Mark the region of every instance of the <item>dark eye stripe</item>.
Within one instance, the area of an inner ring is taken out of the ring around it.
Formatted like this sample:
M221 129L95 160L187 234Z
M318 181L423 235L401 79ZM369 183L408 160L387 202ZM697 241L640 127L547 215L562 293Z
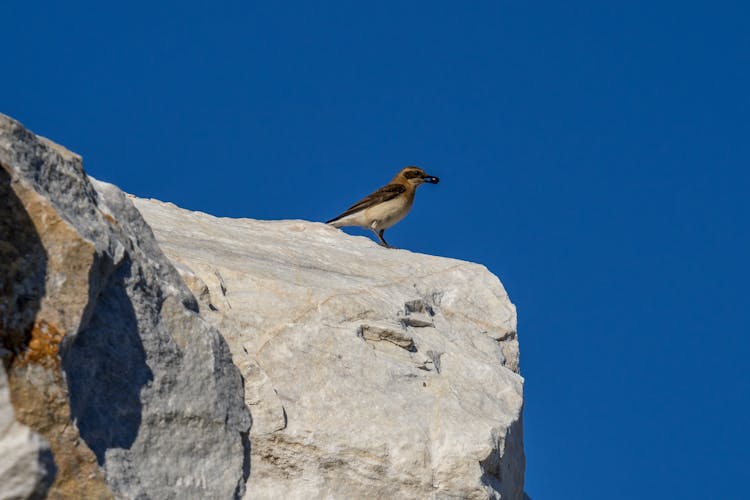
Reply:
M421 172L413 170L409 170L404 173L404 176L408 179L419 177L423 176L422 175Z

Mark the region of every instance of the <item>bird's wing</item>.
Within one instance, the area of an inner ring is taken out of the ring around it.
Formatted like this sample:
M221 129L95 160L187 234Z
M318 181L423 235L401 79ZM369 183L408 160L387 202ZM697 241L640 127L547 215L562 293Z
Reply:
M349 208L344 212L336 217L326 222L327 223L333 222L354 213L364 210L373 206L393 199L406 191L406 187L401 184L389 184L377 190L356 203Z

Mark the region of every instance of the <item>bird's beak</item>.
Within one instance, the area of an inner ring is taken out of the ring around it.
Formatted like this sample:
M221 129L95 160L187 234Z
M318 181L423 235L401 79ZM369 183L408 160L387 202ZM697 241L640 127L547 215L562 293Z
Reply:
M435 184L437 184L439 183L439 179L438 177L426 175L426 176L423 177L424 182Z

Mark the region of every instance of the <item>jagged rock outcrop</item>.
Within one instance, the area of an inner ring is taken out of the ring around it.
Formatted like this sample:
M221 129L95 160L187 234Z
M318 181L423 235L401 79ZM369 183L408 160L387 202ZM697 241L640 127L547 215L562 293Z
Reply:
M522 438L522 395L515 309L498 279L481 266L461 261L381 248L367 238L353 237L320 223L217 218L159 201L132 199L154 231L158 242L200 301L201 314L224 334L245 380L245 398L253 416L251 466L246 498L522 498L525 461Z
M33 494L41 495L53 476L49 498L229 498L242 496L249 465L247 434L250 424L240 374L232 362L229 348L217 330L200 317L195 299L157 245L148 226L124 194L116 187L88 179L78 156L24 129L18 122L0 114L0 349L15 417L22 424L7 423L11 410L0 386L0 426L9 429L0 439L0 447L9 439L22 439L28 427L48 440L55 466L34 474ZM43 439L26 438L42 457L50 457ZM3 482L0 486L0 497L14 496Z
M523 381L520 375L515 309L498 279L480 265L379 247L367 238L352 237L320 223L217 218L160 202L127 197L117 187L88 178L78 156L28 131L10 118L0 115L0 360L0 498L383 498L523 498L524 460L522 423Z

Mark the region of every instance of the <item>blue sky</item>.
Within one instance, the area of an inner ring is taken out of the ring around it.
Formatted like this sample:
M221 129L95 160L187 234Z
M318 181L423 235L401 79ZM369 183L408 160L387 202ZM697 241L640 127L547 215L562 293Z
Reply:
M528 492L534 499L747 498L746 472L750 462L750 376L748 191L750 187L750 6L745 2L585 2L223 2L189 1L167 6L151 2L3 2L3 76L0 80L0 111L83 155L87 172L133 193L224 216L325 221L388 180L400 167L413 163L442 178L440 185L421 187L412 214L385 235L394 246L483 263L500 276L518 308L523 374L526 378L525 430Z

